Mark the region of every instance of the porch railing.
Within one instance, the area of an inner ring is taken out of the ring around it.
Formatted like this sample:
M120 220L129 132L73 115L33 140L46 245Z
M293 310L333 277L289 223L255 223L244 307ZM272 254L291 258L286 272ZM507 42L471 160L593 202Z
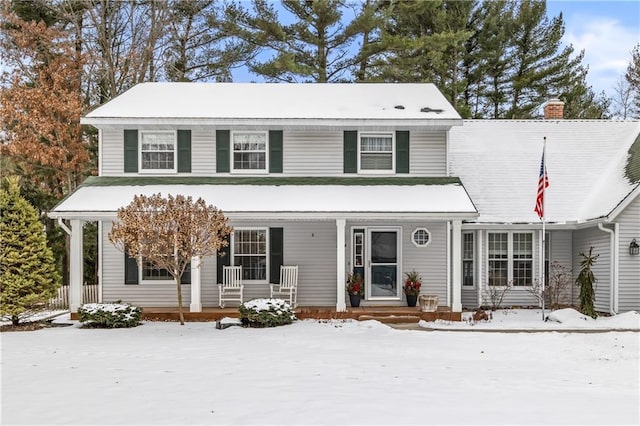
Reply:
M58 289L56 297L50 299L47 305L49 310L60 310L69 309L69 285L63 285ZM82 303L97 303L99 299L98 296L98 287L97 283L92 285L83 285L82 296Z

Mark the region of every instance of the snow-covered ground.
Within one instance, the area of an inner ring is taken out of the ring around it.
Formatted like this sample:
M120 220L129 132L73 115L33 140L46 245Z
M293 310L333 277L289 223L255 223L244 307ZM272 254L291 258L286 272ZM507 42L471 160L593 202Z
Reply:
M2 405L1 424L56 424L79 425L118 424L328 424L333 425L478 424L507 425L558 424L640 424L640 332L616 331L593 333L544 332L479 333L480 328L533 329L542 323L540 311L513 311L497 313L489 324L439 325L457 327L456 331L397 330L374 321L298 321L291 325L271 329L215 328L215 323L175 323L147 322L134 329L80 329L79 324L62 317L55 322L72 322L73 326L49 328L31 332L2 333ZM610 319L619 328L638 328L637 312ZM590 321L581 320L570 328L594 328ZM576 313L564 312L571 322Z

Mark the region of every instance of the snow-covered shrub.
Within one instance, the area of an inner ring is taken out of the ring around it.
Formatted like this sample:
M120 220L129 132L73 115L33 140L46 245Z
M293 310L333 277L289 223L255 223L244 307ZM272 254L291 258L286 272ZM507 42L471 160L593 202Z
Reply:
M284 300L280 299L254 299L240 305L239 310L241 319L244 325L252 327L273 327L282 325L291 324L296 318L291 305Z
M142 309L136 306L124 303L117 302L115 303L98 303L84 304L78 309L79 319L86 327L103 328L125 328L137 326L141 324L141 317Z

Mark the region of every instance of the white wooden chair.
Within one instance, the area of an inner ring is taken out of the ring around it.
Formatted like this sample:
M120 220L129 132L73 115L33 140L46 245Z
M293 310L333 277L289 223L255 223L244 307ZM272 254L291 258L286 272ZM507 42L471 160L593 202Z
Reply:
M294 266L281 266L280 271L280 280L279 284L270 284L270 297L278 296L288 298L291 306L295 308L297 305L297 292L298 270L298 265Z
M243 302L243 289L244 285L242 283L242 266L223 266L223 282L218 284L219 292L219 306L223 309L225 305L224 301L238 301L241 305Z

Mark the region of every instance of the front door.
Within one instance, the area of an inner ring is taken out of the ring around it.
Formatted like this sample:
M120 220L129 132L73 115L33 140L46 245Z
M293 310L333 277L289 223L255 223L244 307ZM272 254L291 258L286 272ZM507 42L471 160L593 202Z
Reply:
M369 228L367 234L368 247L367 254L367 261L365 277L368 299L389 300L396 300L402 298L400 293L401 287L398 280L399 268L400 233L398 228Z

